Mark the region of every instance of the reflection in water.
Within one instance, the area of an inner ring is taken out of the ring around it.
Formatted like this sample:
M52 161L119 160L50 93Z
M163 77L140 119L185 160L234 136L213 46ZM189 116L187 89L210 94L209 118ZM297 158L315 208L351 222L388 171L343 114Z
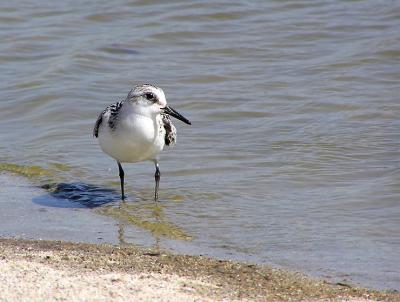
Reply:
M119 220L118 227L118 239L120 246L132 244L128 242L127 242L125 234L126 223L125 220ZM158 252L161 248L160 242L161 238L161 234L152 232L153 235L155 240L153 247ZM124 209L128 208L128 202L125 200L121 200L118 204L117 209L121 212L125 211ZM161 214L160 216L161 211L154 211L153 213L156 222L160 223L161 219Z
M56 198L47 198L43 196L33 199L33 202L46 206L57 207L77 207L96 208L96 213L112 217L118 221L119 226L118 237L121 244L126 244L126 239L124 233L125 225L128 224L150 231L158 243L161 236L164 236L171 239L186 240L192 240L191 236L187 234L180 228L171 222L166 220L164 210L165 206L161 203L135 203L120 200L119 192L109 189L90 184L82 183L70 183L48 184L41 186L50 192L50 196Z
M120 245L123 246L121 245L125 245L127 244L125 238L125 224L122 222L121 221L118 225L118 240Z
M164 211L165 206L161 203L154 203L148 204L134 203L125 201L121 201L116 207L115 204L109 204L96 209L97 213L111 217L117 220L121 225L119 233L121 242L124 242L123 233L123 224L130 224L151 232L156 239L163 236L171 239L186 240L190 240L193 238L179 227L166 219Z

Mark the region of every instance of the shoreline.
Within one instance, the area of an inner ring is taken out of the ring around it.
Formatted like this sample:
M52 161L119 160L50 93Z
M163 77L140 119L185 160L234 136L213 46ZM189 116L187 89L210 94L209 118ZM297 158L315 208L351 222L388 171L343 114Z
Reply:
M52 300L93 301L123 301L135 299L135 301L230 301L385 301L400 301L400 293L380 291L356 287L346 284L331 284L323 280L313 279L302 274L276 269L263 265L257 265L221 260L200 256L176 255L166 251L128 246L121 247L103 244L95 244L0 238L0 301L39 301L44 298Z

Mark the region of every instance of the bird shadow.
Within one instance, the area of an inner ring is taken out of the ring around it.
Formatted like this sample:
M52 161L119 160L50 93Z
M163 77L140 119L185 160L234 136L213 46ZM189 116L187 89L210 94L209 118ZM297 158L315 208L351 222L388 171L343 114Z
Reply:
M90 184L79 182L74 183L68 183L46 184L41 187L49 192L47 194L32 198L32 201L37 204L48 207L69 208L96 208L108 204L117 202L121 200L119 192L109 189Z
M32 199L33 203L43 206L61 208L85 208L94 209L95 213L113 218L120 223L120 228L118 237L121 243L125 242L125 238L124 229L126 225L132 225L148 231L158 240L162 237L178 240L190 240L193 238L179 227L165 217L165 205L159 203L135 202L129 202L121 199L119 191L81 182L73 183L56 183L43 185L42 188L49 192L45 194Z

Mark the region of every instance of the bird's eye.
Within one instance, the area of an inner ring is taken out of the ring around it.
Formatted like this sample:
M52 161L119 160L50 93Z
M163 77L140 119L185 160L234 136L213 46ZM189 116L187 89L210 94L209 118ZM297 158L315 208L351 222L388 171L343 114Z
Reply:
M146 99L150 101L154 101L155 99L155 95L152 93L146 93L145 96Z

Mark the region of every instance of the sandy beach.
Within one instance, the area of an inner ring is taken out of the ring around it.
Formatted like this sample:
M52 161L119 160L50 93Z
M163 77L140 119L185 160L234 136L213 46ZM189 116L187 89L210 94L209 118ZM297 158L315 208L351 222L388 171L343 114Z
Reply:
M174 255L167 252L137 248L132 246L124 247L105 245L80 244L55 241L34 241L11 239L0 239L0 301L173 301L364 301L400 301L400 295L396 293L381 292L353 287L345 284L329 284L320 280L313 280L299 273L292 273L268 267L213 259L199 256Z

